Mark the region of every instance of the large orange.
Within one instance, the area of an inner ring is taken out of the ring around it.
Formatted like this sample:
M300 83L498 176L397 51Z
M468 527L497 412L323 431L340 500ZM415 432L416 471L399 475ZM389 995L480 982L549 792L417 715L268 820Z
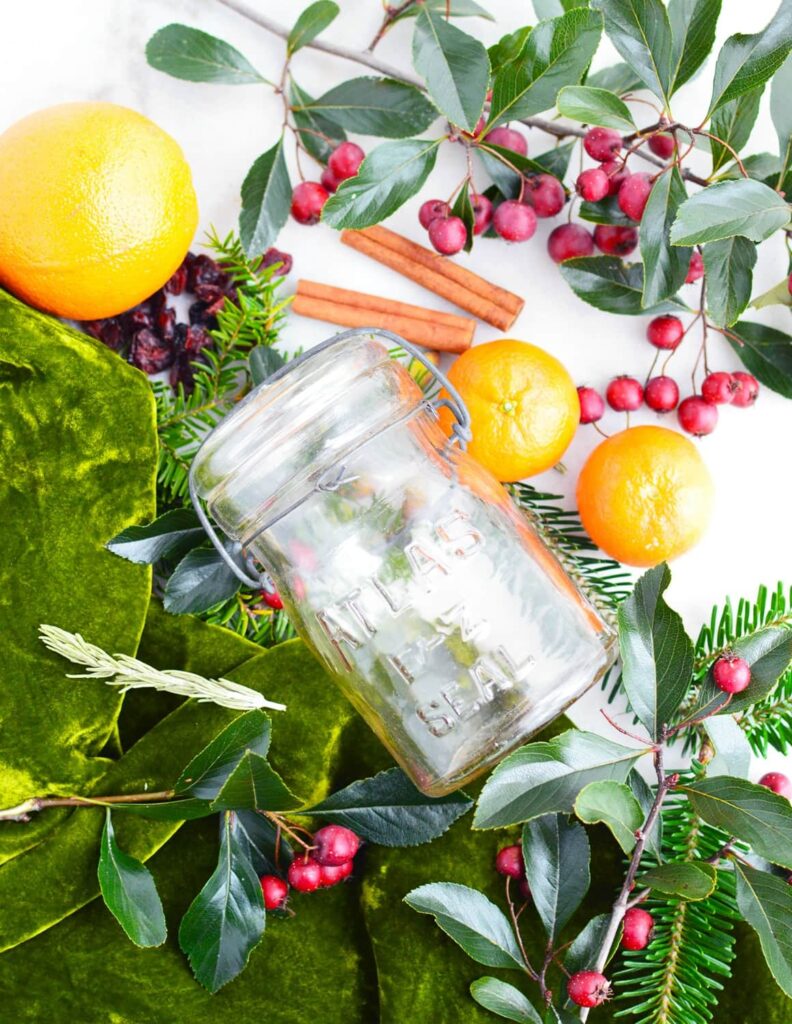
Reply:
M473 347L460 356L452 366L448 375L451 382L459 391L471 416L472 439L469 452L502 482L513 482L541 472L557 464L574 436L579 420L579 402L575 386L568 372L557 359L539 347L521 341L505 339ZM443 420L448 424L449 418L443 409Z
M577 502L583 525L597 545L616 560L631 565L644 567L675 558L697 543L708 525L714 495L711 477L694 443L675 431L659 426L637 426L606 439L591 453L578 479Z
M73 319L94 319L114 315L136 304L160 288L180 264L192 240L197 224L197 205L189 167L176 141L146 117L128 108L105 102L76 102L43 109L17 122L0 137L0 283L33 306Z

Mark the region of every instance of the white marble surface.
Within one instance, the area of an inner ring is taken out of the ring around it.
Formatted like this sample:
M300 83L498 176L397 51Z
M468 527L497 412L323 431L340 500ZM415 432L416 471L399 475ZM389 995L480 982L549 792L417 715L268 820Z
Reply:
M281 119L280 103L268 88L203 85L177 81L148 68L144 58L145 41L159 27L176 20L219 35L236 45L267 77L278 77L284 50L283 42L212 0L1 0L0 25L5 50L0 67L0 130L39 107L69 100L103 98L133 107L154 119L181 143L193 170L201 211L201 229L230 230L237 222L240 183L252 160L275 141ZM716 432L700 444L716 483L719 498L711 528L697 548L674 563L670 598L694 633L714 603L727 596L754 595L759 584L792 578L789 538L790 470L789 445L790 404L765 389L753 410L725 409ZM647 318L618 318L594 310L574 297L545 253L545 239L553 225L544 220L532 242L509 248L496 240L480 240L466 262L477 271L526 297L526 308L510 334L546 347L565 362L577 382L602 387L617 372L645 375L653 352L643 338ZM289 223L278 245L294 254L298 275L444 308L444 302L340 244L334 232L323 226L308 228ZM378 0L340 0L341 13L325 37L362 50L371 38L382 14ZM294 58L294 77L314 95L345 78L367 73L360 66L305 49ZM724 0L717 43L736 31L756 32L769 20L776 0ZM531 4L523 0L483 0L497 18L497 25L479 20L466 22L488 43L532 18ZM598 438L591 429L582 429L565 458L569 474L550 472L534 480L538 487L572 495L577 471ZM673 111L682 122L698 123L707 105L713 59L701 75L679 92ZM424 198L447 195L464 173L462 151L445 145ZM781 237L762 245L755 277L755 295L776 283L786 272L786 257ZM397 66L408 68L410 21L390 32L376 52ZM334 329L294 317L283 334L288 345L311 346ZM283 23L291 23L305 4L302 0L247 0ZM776 149L766 98L747 152ZM392 227L416 238L420 237L414 200L392 218ZM737 359L716 335L710 345L713 368L738 369ZM590 728L598 728L598 692L577 705L575 719ZM696 347L679 350L672 365L684 393ZM789 331L788 310L776 307L751 317ZM528 139L532 153L540 153L550 141L533 131ZM499 332L480 324L476 340L489 341ZM602 423L606 430L620 429L621 419L611 412ZM595 66L610 63L615 56L603 46ZM654 413L637 414L635 422L655 422ZM773 767L782 767L784 759L773 757Z

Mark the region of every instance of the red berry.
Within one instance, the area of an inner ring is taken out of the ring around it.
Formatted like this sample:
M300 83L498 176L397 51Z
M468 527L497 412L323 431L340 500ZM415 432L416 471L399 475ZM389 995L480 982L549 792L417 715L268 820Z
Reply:
M265 875L260 878L260 882L266 910L273 910L282 908L285 904L288 892L288 886L282 879L274 875Z
M675 143L673 135L662 133L651 136L648 141L649 148L654 154L663 159L670 159L674 152L675 148Z
M718 420L718 408L697 394L686 398L679 405L677 412L679 424L685 431L699 437L710 434L716 427Z
M562 210L566 200L566 194L563 186L557 178L549 174L538 174L525 178L524 201L532 206L538 218L547 218L555 216Z
M614 195L618 194L619 189L624 180L630 175L630 171L626 167L622 160L618 159L614 159L606 161L601 164L601 168L605 171L609 179L609 194Z
M762 776L759 780L759 785L763 786L775 793L792 801L792 780L782 773L773 771Z
M660 413L667 413L676 408L679 400L679 388L674 379L668 376L662 375L651 378L647 383L644 392L644 399L647 406L654 411Z
M332 866L339 866L353 859L360 846L360 838L351 830L339 825L328 825L320 829L315 833L313 841L315 849L312 854L313 858L319 865Z
M636 228L627 226L598 224L594 229L594 242L601 251L609 255L624 256L628 255L634 251L638 243L638 232Z
M265 604L274 609L279 610L283 608L283 602L278 592L262 590L261 597Z
M444 255L452 255L462 250L467 240L467 231L463 220L456 216L441 218L435 218L431 223L428 230L430 242L436 251Z
M527 142L524 136L516 130L503 126L498 126L489 131L485 137L485 141L520 154L527 157L528 149Z
M329 167L325 167L320 177L320 184L330 193L334 193L340 183L332 172Z
M626 412L638 410L643 400L643 388L637 379L624 375L615 378L609 383L606 392L606 398L608 403L614 411Z
M506 200L496 208L493 217L493 225L496 232L499 236L510 242L519 242L527 240L532 237L535 232L537 223L535 211L529 206L516 200Z
M733 394L731 404L737 407L742 408L748 407L754 404L758 396L759 390L759 383L753 375L740 371L738 371L732 374L733 382Z
M473 193L470 197L474 215L474 221L473 234L477 236L486 231L492 222L493 212L493 205L487 196L481 195Z
M606 172L601 167L584 170L578 177L576 183L576 190L585 201L592 202L597 202L609 195L610 180Z
M594 389L590 387L582 386L577 388L580 406L580 424L589 424L598 421L603 416L605 409L605 403L601 395Z
M350 860L338 865L320 865L320 887L324 888L334 886L347 878L352 873L354 866L353 861Z
M586 256L590 256L594 250L594 244L593 235L579 225L570 223L560 225L553 230L548 237L547 246L549 255L556 263L560 263L568 259Z
M313 859L294 859L289 867L287 874L288 884L296 891L302 893L312 892L320 888L321 878L321 872L320 865Z
M275 276L286 276L291 271L293 263L293 257L288 253L281 251L274 247L269 247L262 256L258 269L263 269L278 264L277 269L273 272Z
M635 951L644 949L650 941L654 927L654 920L648 912L638 907L632 907L626 911L623 921L622 947L628 950Z
M520 845L515 844L504 848L498 851L495 861L495 869L499 874L516 879L522 879L525 875L525 869L522 850Z
M340 182L356 175L365 157L365 151L356 143L344 141L330 155L328 162L328 168L337 181Z
M700 279L704 274L704 264L702 255L698 250L694 250L691 256L687 275L685 279L685 283L693 283Z
M319 182L302 182L295 187L292 193L291 212L293 218L301 224L312 225L319 221L322 209L329 196L328 192Z
M576 1005L584 1007L595 1007L600 1005L609 998L611 990L610 984L601 973L593 971L582 971L574 974L568 979L567 990L569 997Z
M724 692L732 694L741 692L747 688L751 680L751 673L749 664L743 659L732 654L728 654L718 658L712 668L713 679L717 687Z
M790 274L788 280L788 290L792 295L792 274ZM168 286L166 284L166 290L168 290ZM177 294L179 293L174 293Z
M712 372L702 382L702 397L712 404L731 404L735 389L732 374L725 372Z
M446 217L450 215L450 208L447 202L437 199L428 200L421 205L418 215L421 226L428 230L432 221L440 217Z
M652 186L650 175L643 173L636 173L628 176L620 186L618 194L618 205L625 215L636 221L641 220Z
M593 159L601 163L611 160L621 149L623 140L619 132L613 129L602 127L592 127L586 134L584 138L584 147L588 155Z
M677 348L681 341L684 334L684 326L678 317L670 315L658 316L650 322L647 328L647 338L651 344L660 349L673 350Z

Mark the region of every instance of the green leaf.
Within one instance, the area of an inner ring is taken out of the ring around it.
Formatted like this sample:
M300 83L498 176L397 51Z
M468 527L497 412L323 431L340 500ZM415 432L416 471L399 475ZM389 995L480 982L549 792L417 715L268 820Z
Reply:
M561 931L584 899L590 884L590 849L585 829L562 814L544 815L523 826L522 846L527 876L530 880L531 894L535 908L541 919L550 942L555 944Z
M760 309L774 305L783 305L788 307L792 306L792 295L789 288L789 278L785 276L779 283L753 300L751 303L751 308Z
M769 970L786 995L792 997L792 888L787 881L769 873L761 871L735 860L736 890L737 905L743 918L756 932Z
M517 750L498 765L488 779L478 799L473 828L496 828L524 822L549 813L571 813L578 793L588 783L601 779L625 780L631 768L644 751L626 748L594 734L569 729L549 742L531 743Z
M713 164L712 175L716 173L733 158L733 151L739 152L748 141L757 117L764 88L762 85L722 105L713 115L709 130L715 138L710 139ZM736 172L738 176L742 176L738 166Z
M464 251L470 252L473 246L475 218L473 209L470 198L470 184L466 181L460 189L452 207L452 214L461 218L465 226L467 234Z
M303 10L289 33L287 41L287 53L291 55L302 47L307 45L331 24L338 14L340 9L332 0L317 0Z
M581 202L579 209L580 218L591 223L617 225L636 228L636 223L622 212L618 204L618 196L608 196L597 202Z
M779 172L779 181L783 182L792 162L792 113L790 108L789 97L792 90L792 55L786 59L784 64L774 76L771 87L770 100L770 112L778 137L781 166Z
M447 8L451 17L479 17L493 22L496 18L474 0L433 0L422 0L422 4L411 4L395 18L394 22L405 18L417 16L421 8L425 7L445 15Z
M257 386L286 364L285 358L274 348L270 345L258 345L250 351L248 359L249 370L253 384Z
M343 182L334 195L330 196L323 209L322 219L333 228L361 228L376 224L389 216L420 189L434 166L439 141L414 139L382 144L374 149L362 163L357 175Z
M707 766L707 776L711 778L720 775L748 777L752 756L751 747L744 731L737 723L733 715L713 715L701 723L716 752L714 757Z
M148 869L138 860L122 851L115 840L110 811L108 807L102 835L98 871L99 885L104 902L132 942L141 947L160 946L165 940L168 933L163 908L153 877Z
M476 147L476 153L493 181L504 195L514 199L519 195L522 177L536 174L549 173L561 179L567 171L572 145L561 146L540 155L533 159L505 148L491 143L484 139L483 143Z
M426 82L430 97L451 123L472 133L482 112L489 83L490 67L487 52L482 43L447 21L442 14L434 12L424 5L417 15L412 47L413 65Z
M209 991L214 993L240 973L246 965L251 952L261 939L265 926L265 910L260 882L237 836L231 828L232 814L227 811L222 818L219 859L217 867L183 917L179 931L179 945L188 958L195 977Z
M778 10L765 28L754 35L737 34L727 39L718 56L714 76L712 96L709 109L709 115L725 103L764 84L784 62L792 46L792 0L782 0Z
M283 153L283 136L276 145L256 159L246 175L241 188L241 199L242 203L239 221L240 237L247 255L259 255L273 244L289 215L292 189Z
M731 699L715 685L710 673L700 689L695 716L699 718L727 708L729 714L742 711L761 700L772 690L792 659L792 629L782 625L769 625L736 640L730 646L730 651L747 661L751 669L751 680L748 687L739 694L732 695Z
M163 601L165 609L173 614L183 614L204 611L234 595L240 588L239 580L214 548L198 548L189 552L179 563L166 584Z
M194 82L206 82L239 85L268 83L237 49L222 40L202 31L182 24L174 23L159 29L149 40L146 47L146 58L150 66L174 77Z
M232 815L231 828L237 843L258 876L265 874L277 874L292 860L293 854L290 844L282 833L279 837L275 824L267 818L257 812L241 810Z
M587 86L567 86L558 93L557 103L559 114L584 123L629 131L635 130L635 124L630 111L626 104L614 93L604 89Z
M418 790L400 768L392 768L367 779L359 780L328 797L320 803L302 812L313 817L325 818L351 829L369 842L392 847L414 846L431 841L446 832L450 825L470 809L473 803L464 793L456 792L440 798L432 798Z
M792 398L792 336L765 325L747 321L739 321L730 328L730 333L738 339L727 336L728 341L747 369L751 373L763 384L787 398Z
M542 1024L541 1017L521 991L509 984L493 977L481 977L470 984L470 991L473 998L479 1005L501 1017L519 1024Z
M186 798L163 801L123 803L104 805L109 809L150 819L155 821L168 822L188 821L208 816L215 813L212 809L209 801L196 798ZM96 797L97 805L101 807L101 797Z
M591 256L566 260L560 266L561 274L578 297L595 307L604 311L624 315L637 315L646 313L677 312L685 307L677 300L668 300L649 310L642 307L643 277L643 265L636 263L630 264L612 256Z
M673 78L673 44L671 27L666 9L661 0L594 0L593 7L603 13L606 34L620 55L633 70L644 85L666 104L670 95Z
M642 874L636 881L637 887L648 887L654 890L686 900L693 901L705 899L714 892L717 876L715 869L710 865L697 862L669 863L655 867Z
M582 8L576 8L557 18L539 23L527 37L524 48L515 60L496 70L488 125L530 116L554 107L560 88L580 82L598 45L601 32L601 20L595 12Z
M742 178L738 180L715 183L691 197L681 206L676 220L671 229L671 242L676 245L694 245L740 235L758 243L790 223L790 208L777 192L760 182Z
M216 797L226 780L241 761L246 751L251 751L265 758L270 747L271 721L263 711L255 710L238 716L192 759L181 774L174 787L176 794L187 793L203 799L212 799Z
M501 37L499 41L488 49L488 55L491 67L499 70L503 68L505 64L516 59L524 49L527 38L532 30L532 26L524 26Z
M632 594L619 605L618 613L620 650L622 659L622 682L632 709L653 739L660 740L664 725L670 724L678 707L685 698L692 681L693 645L685 630L680 615L667 605L662 595L670 582L671 576L667 565L662 563L648 571L639 579Z
M454 883L430 883L414 889L404 897L404 903L420 913L431 914L440 928L475 961L487 966L520 970L524 969L522 957L509 921L500 909L480 892L467 886Z
M679 208L687 198L685 186L678 167L674 166L656 179L649 196L641 222L640 239L640 248L644 269L643 304L650 307L672 296L684 283L689 268L691 249L670 245L669 234Z
M610 924L610 913L603 913L592 918L571 943L564 959L564 969L570 975L589 968L594 964L601 949ZM609 961L618 946L618 935L608 958Z
M334 148L341 142L346 140L346 134L343 129L333 121L312 109L313 97L305 91L292 79L289 94L293 117L300 141L310 155L321 163L326 164Z
M407 138L423 131L438 117L438 111L416 86L386 78L360 77L343 82L309 103L294 108L296 112L302 112L327 119L344 129L362 134L395 139Z
M586 81L587 85L595 88L607 90L621 96L627 93L632 92L643 87L642 81L628 64L620 62L588 75Z
M775 181L781 169L781 163L777 156L766 152L748 155L742 159L742 165L750 178L762 181L766 184L774 185ZM718 180L731 179L738 179L744 176L738 165L734 162L720 172Z
M668 13L672 36L672 65L671 92L673 93L694 76L711 51L714 44L717 24L721 9L721 0L669 0Z
M702 249L707 283L706 298L709 318L717 327L730 327L740 316L750 301L754 267L757 256L756 245L744 237L737 236L705 244Z
M601 823L607 826L626 855L634 849L636 842L635 834L641 827L644 821L644 814L641 806L628 785L610 780L604 780L591 783L580 792L575 802L574 812L580 820L587 824Z
M627 781L642 810L645 821L650 811L654 801L655 793L637 770L632 770L629 775ZM664 858L662 841L663 837L663 824L662 815L658 815L652 827L646 837L646 848L658 862L662 862Z
M245 810L284 811L296 808L301 802L289 789L279 774L274 770L265 757L248 749L225 781L211 805L213 810Z
M710 824L748 843L757 854L783 867L792 868L792 807L789 800L774 793L764 787L739 778L720 776L701 780L681 787L689 798L696 814Z
M146 564L153 564L167 557L176 561L197 545L205 542L206 535L193 510L188 508L171 509L147 525L127 527L106 544L107 548L115 554L132 562Z

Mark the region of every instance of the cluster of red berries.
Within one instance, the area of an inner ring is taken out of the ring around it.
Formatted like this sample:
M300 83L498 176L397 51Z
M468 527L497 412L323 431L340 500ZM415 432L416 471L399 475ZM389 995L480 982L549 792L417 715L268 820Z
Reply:
M321 175L320 182L310 181L301 182L292 190L291 215L299 224L312 225L319 221L323 207L330 194L334 192L343 181L356 176L365 156L364 150L355 143L346 141L337 146L330 155L326 166Z
M303 856L295 857L288 868L286 880L277 875L263 875L260 880L266 910L279 910L285 907L290 888L303 894L337 885L351 875L354 867L354 858L360 847L360 839L352 830L337 825L327 825L315 833L311 850Z

